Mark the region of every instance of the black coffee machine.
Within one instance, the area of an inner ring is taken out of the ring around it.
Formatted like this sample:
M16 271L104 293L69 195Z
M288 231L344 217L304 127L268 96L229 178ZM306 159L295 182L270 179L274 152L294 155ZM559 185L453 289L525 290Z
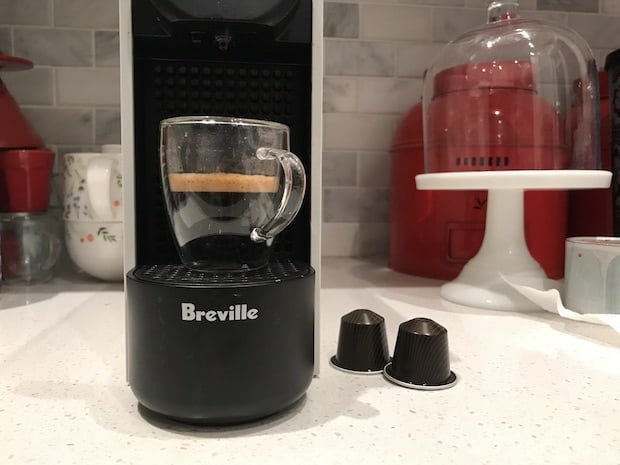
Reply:
M322 2L307 0L226 0L136 0L120 2L122 129L124 167L127 375L132 390L144 408L165 416L187 422L214 424L238 423L264 417L291 406L304 395L316 371L319 244L320 219L321 87ZM240 117L281 122L290 127L292 152L301 158L307 173L307 188L303 206L292 224L277 237L270 264L253 272L216 274L190 270L181 264L166 217L160 177L159 126L161 119L187 115L211 115ZM188 307L218 317L211 319L188 318Z

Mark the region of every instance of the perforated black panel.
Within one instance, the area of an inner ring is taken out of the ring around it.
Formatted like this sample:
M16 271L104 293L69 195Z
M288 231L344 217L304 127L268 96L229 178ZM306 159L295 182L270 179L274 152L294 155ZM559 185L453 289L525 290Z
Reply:
M297 66L275 65L251 65L240 63L191 64L165 61L154 61L148 65L147 74L152 76L152 91L156 110L162 114L202 114L205 110L209 110L208 114L227 115L250 114L259 119L273 119L290 124L294 123L296 110L301 108L299 91L304 85L304 69Z
M241 286L248 286L268 282L280 281L299 278L305 276L311 272L310 266L301 262L288 260L274 259L265 266L256 270L236 273L209 273L190 269L181 265L154 265L137 267L135 271L135 277L143 281L147 281L165 285L177 286L222 287L229 285L236 287Z
M310 142L310 66L297 64L233 62L210 62L195 60L150 59L138 62L135 75L136 91L142 94L142 105L136 105L136 124L136 186L137 260L139 264L173 263L179 262L169 229L161 192L159 154L159 122L164 118L186 115L215 115L244 117L276 121L288 125L291 130L291 150L301 158L308 174L311 169ZM276 254L309 260L309 200L311 193L307 190L305 202L297 218L276 240Z

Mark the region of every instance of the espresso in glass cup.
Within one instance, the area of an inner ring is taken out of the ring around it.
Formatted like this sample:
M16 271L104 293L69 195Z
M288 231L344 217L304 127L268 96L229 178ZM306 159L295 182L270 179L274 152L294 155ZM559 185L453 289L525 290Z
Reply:
M168 216L180 257L185 266L202 271L229 272L252 270L265 265L271 255L274 238L293 220L301 206L305 190L305 171L300 159L289 151L289 128L283 124L267 121L222 117L197 116L165 119L161 123L161 169L163 189Z

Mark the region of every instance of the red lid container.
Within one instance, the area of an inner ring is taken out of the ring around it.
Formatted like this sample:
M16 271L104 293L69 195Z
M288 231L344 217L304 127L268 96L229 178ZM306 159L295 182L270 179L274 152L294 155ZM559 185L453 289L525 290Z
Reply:
M24 149L20 150L0 150L0 211L7 212L39 212L46 211L49 207L51 176L55 156L53 151L45 149Z

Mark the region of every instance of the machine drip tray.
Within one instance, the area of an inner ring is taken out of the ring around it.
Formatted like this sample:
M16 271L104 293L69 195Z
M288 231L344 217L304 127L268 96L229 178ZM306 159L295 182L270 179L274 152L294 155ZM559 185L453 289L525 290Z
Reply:
M275 258L266 265L258 269L238 272L204 272L188 268L178 264L170 264L144 265L136 267L132 272L135 279L142 281L155 283L161 285L187 287L233 287L259 285L293 279L301 278L313 272L310 266L304 262L287 259Z

